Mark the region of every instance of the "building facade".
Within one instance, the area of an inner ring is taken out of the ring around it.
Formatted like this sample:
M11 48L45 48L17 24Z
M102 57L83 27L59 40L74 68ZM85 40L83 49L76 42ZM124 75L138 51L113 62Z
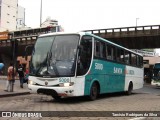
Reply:
M49 16L41 25L41 27L51 26L55 26L58 25L58 21L50 18Z
M17 21L16 19L17 23L16 26L17 24L16 29L19 30L25 29L25 8L24 8L20 6L18 6L18 10Z
M19 6L18 5L18 0L0 0L0 32L7 31L13 31L17 29L18 28L23 27L25 18L25 9L23 7Z

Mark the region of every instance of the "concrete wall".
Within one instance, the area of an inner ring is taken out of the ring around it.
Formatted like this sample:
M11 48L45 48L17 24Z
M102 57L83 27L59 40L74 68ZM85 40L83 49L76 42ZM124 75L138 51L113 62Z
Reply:
M160 57L143 57L144 60L149 60L149 65L153 65L158 62L160 62Z

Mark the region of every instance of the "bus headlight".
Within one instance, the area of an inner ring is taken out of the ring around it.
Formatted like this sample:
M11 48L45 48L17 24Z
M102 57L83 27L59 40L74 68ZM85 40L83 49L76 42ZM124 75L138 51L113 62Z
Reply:
M62 87L68 87L73 85L74 83L75 82L72 82L68 83L60 83L59 86Z
M32 85L37 84L31 80L28 80L28 84Z

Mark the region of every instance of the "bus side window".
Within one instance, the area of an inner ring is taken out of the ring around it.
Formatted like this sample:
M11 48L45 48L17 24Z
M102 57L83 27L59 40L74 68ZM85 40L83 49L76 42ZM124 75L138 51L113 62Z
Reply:
M101 42L100 47L100 57L102 58L106 58L106 46L104 42Z
M124 50L121 49L120 52L121 50L120 55L120 59L123 64L124 62Z
M116 61L116 49L113 45L112 47L112 60L115 61Z
M143 67L143 58L144 57L140 56L140 67Z
M121 54L121 52L119 48L117 48L117 57L116 58L117 62L121 62L120 58Z
M112 60L112 49L110 45L107 45L107 51L108 55L107 53L107 58L108 60Z
M130 53L127 51L125 51L125 62L126 64L130 64L131 63L130 60L131 62L130 57Z
M136 55L132 53L131 54L131 64L134 66L138 65L136 63Z
M99 41L95 39L95 55L96 57L100 57L100 42Z
M140 67L140 56L137 56L137 66Z
M110 60L116 61L116 48L114 46L108 45L107 46L107 52L108 54L107 59Z

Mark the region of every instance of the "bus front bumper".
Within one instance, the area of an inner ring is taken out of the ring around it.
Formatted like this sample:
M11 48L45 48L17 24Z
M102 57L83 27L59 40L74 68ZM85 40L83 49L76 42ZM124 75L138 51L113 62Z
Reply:
M52 87L44 86L30 85L29 83L28 87L30 91L30 93L35 93L48 95L55 96L65 96L63 97L67 96L65 97L70 96L74 96L74 91L73 86L63 87Z

